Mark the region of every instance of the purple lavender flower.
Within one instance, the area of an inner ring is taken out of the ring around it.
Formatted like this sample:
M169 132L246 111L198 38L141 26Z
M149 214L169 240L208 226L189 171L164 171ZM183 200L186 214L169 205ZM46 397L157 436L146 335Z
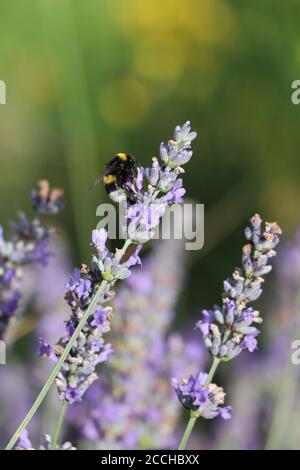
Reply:
M47 264L50 256L53 255L47 250L50 236L54 234L55 230L53 228L49 228L44 225L37 219L29 220L25 214L21 212L18 214L19 220L10 223L10 240L13 244L13 248L11 254L11 260L17 265L33 264L35 263L43 265Z
M250 352L252 352L256 350L257 348L257 342L256 338L260 333L260 331L256 330L254 332L245 336L243 341L241 344L242 349L246 349Z
M96 448L107 449L167 448L174 447L181 413L180 405L170 386L170 378L176 374L191 374L194 361L201 365L204 351L198 342L186 341L178 334L167 334L174 316L174 307L183 282L183 267L184 263L183 242L172 240L158 242L143 264L143 269L135 269L119 290L114 302L114 307L117 313L114 318L114 326L112 336L114 351L108 371L102 375L102 381L95 382L88 391L83 402L74 406L68 415L73 434L79 430L86 439L92 440ZM94 315L93 323L102 325L102 309Z
M37 219L30 221L24 213L19 213L19 220L11 223L8 239L4 239L3 228L0 226L0 338L2 338L5 334L11 318L14 316L18 309L21 296L20 286L23 276L23 271L25 266L33 264L37 264L46 265L51 254L48 250L48 245L50 237L54 232L54 230L45 226ZM37 211L41 211L38 204L34 204ZM54 213L52 210L47 213Z
M181 203L183 200L183 195L184 197L186 191L183 187L183 183L182 179L178 179L170 190L163 198L164 201L169 203Z
M50 188L49 182L46 180L39 180L38 190L34 189L32 192L32 197L33 207L38 213L43 214L56 214L63 210L64 206L60 198L61 198L63 194L63 190L59 188Z
M31 339L27 346L25 355L23 359L21 368L14 362L12 353L10 358L11 367L0 367L1 381L1 391L0 395L1 411L1 434L0 447L3 448L26 414L32 403L38 390L42 387L46 376L49 371L49 364L36 357L37 342L39 336L43 336L51 343L64 332L64 323L70 310L62 298L63 286L67 275L70 271L70 263L66 245L62 244L62 238L54 238L49 248L56 255L46 269L36 264L27 267L22 284L22 307L30 306L35 315L34 327L30 334ZM28 334L29 330L23 330L23 325L27 325L28 317L11 324L6 339L7 344L11 344L15 337L20 338L23 333ZM30 433L33 437L38 435L44 418L43 413L37 413L30 425ZM54 393L50 393L47 408L50 416L55 416L57 412L57 400ZM18 400L12 400L11 391L18 390Z
M191 132L191 126L188 120L182 127L178 126L175 129L173 140L170 140L167 145L162 143L160 147L160 154L161 158L165 164L171 168L175 168L182 165L187 163L191 159L192 155L190 148L191 143L197 136L196 132Z
M200 373L197 377L192 376L188 379L173 379L172 384L182 405L190 411L190 420L179 446L180 451L184 449L193 427L193 420L199 416L210 419L219 415L225 419L230 419L232 407L221 407L224 401L224 394L223 389L210 382L221 360L228 361L238 355L244 348L253 353L257 346L257 338L259 331L254 325L262 322L258 311L254 311L248 304L258 298L262 292L263 276L271 271L271 267L268 263L270 258L276 256L275 248L279 242L279 237L281 230L277 223L270 223L266 222L263 228L261 217L257 214L250 219L251 226L246 228L245 233L248 243L243 247L242 264L243 268L235 270L232 277L224 281L224 286L222 307L216 305L210 310L202 310L203 318L196 324L203 336L205 345L214 358L209 374Z
M245 349L252 352L257 348L257 338L259 331L255 325L260 324L262 320L258 311L253 310L248 304L258 299L262 292L262 285L265 275L271 271L272 267L268 264L270 259L276 255L275 248L278 243L281 230L277 223L270 223L266 222L263 228L262 221L258 214L250 219L251 226L246 228L245 233L248 243L243 247L242 264L242 269L236 269L231 278L224 281L224 286L222 307L215 305L212 310L202 310L203 318L197 323L197 327L201 330L206 346L213 356L226 360L232 359Z
M232 408L229 406L223 408L225 394L222 388L212 383L206 385L208 375L201 372L195 377L191 375L188 380L184 379L179 380L175 378L172 381L172 385L176 392L180 401L185 408L192 411L194 416L201 416L206 419L212 419L219 416L226 420L231 418L231 414Z
M110 330L110 322L112 313L112 309L108 307L99 306L84 327L74 347L57 376L56 382L60 399L68 401L71 404L82 399L82 397L87 389L98 377L95 371L97 364L107 360L112 351L111 345L104 342L103 335ZM60 340L54 348L56 361L63 350L63 346L69 339L77 326L81 310L73 310L71 319L67 323L64 337ZM52 360L52 352L47 356ZM106 302L103 297L102 302Z
M297 431L299 419L299 415L294 406L298 399L299 393L299 369L291 364L291 346L294 340L299 338L299 328L300 320L299 315L300 263L300 232L298 227L293 239L286 240L280 250L276 262L276 280L275 293L270 306L272 321L267 324L268 341L264 352L259 361L254 361L249 357L243 357L237 363L238 369L233 377L232 390L235 410L239 412L241 418L236 423L232 422L225 437L220 432L218 445L242 449L261 448L276 449L280 448L291 449L298 449ZM281 417L279 427L277 417L277 409L281 409L284 402L285 412ZM288 383L284 394L279 386L283 378ZM250 409L246 406L249 401L253 404ZM265 426L260 425L264 422Z
M25 429L21 434L17 444L15 448L15 450L35 450L29 438L29 435L27 430ZM38 450L51 450L52 439L50 435L46 434L43 437L42 443L38 448ZM66 442L59 446L57 445L55 450L76 450L76 449L70 442Z
M99 363L107 360L113 350L109 343L105 343L103 335L109 331L112 314L112 308L104 304L110 300L110 291L116 281L128 277L130 272L126 264L120 262L124 254L122 250L118 250L113 254L106 247L107 234L104 229L96 230L92 231L92 243L98 253L92 257L91 267L84 265L80 268L73 271L66 284L65 298L72 311L71 317L66 323L65 334L53 348L41 340L42 349L41 353L56 362L62 353L66 342L68 342L80 320L84 310L86 310L99 286L99 282L104 279L109 282L95 310L83 328L75 344L57 376L56 381L59 398L67 401L71 404L81 400L88 387L98 378L96 367ZM138 253L132 256L128 266L132 266L139 262Z
M100 230L94 229L92 232L92 242L96 248L100 253L105 252L106 248L105 243L106 245L107 237L107 233L105 229L101 228Z
M80 395L78 387L72 387L69 385L67 385L64 396L65 400L69 402L70 404L81 401L81 395Z
M43 338L39 338L39 350L40 356L42 356L47 357L55 362L57 361L57 357L54 352L53 348L45 341L44 342Z
M33 450L32 444L29 438L29 434L26 428L21 434L18 442L16 450Z
M95 311L93 315L93 319L91 323L91 326L93 326L97 327L100 332L105 332L106 330L107 313L107 309L102 308L104 307L99 306ZM112 309L110 309L110 312L112 312Z
M182 202L185 191L182 180L178 176L184 172L182 165L186 164L192 156L191 143L197 134L194 132L190 132L190 123L186 122L182 127L177 126L174 133L174 138L170 140L167 144L161 144L160 150L161 164L154 156L152 163L152 167L146 169L140 168L132 186L132 188L138 195L136 203L131 205L126 212L125 221L127 223L128 235L136 243L142 244L151 239L154 235L154 230L158 225L160 220L164 214L168 205Z

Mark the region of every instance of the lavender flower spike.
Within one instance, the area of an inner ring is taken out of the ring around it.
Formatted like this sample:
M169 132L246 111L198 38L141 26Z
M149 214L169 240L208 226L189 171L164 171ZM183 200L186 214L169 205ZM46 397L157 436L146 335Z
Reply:
M112 336L112 341L115 349L109 365L109 372L102 374L102 380L94 383L88 391L83 402L71 408L66 418L71 426L70 435L79 434L90 441L93 449L114 449L173 448L177 439L176 433L181 413L181 407L169 384L170 376L192 373L194 360L201 366L204 350L199 342L186 340L176 333L169 334L169 330L175 314L174 309L184 278L184 240L165 240L155 243L151 253L143 262L143 269L135 269L132 274L120 287L114 301L115 315Z
M19 220L15 221L10 224L10 232L6 240L2 227L0 225L0 339L5 336L11 320L17 312L19 306L19 302L22 296L20 288L22 279L24 275L24 268L26 265L39 264L46 265L51 254L48 249L49 240L55 230L47 227L37 219L29 220L27 216L23 213L19 213ZM59 189L50 189L49 183L45 180L39 183L41 189L32 191L32 200L34 208L39 214L54 214L60 211L63 207L60 197L63 192Z
M260 216L256 214L250 220L250 227L246 227L245 234L248 243L243 247L242 262L242 268L237 268L231 277L224 281L224 286L222 306L215 305L212 310L202 310L203 318L195 325L201 330L205 345L213 357L213 361L208 375L201 373L195 379L192 375L188 380L184 379L180 380L174 379L172 384L183 406L190 410L190 418L178 448L184 450L198 415L210 419L219 415L228 420L231 416L231 407L222 407L224 396L224 390L211 383L220 362L230 360L246 349L252 353L257 347L257 337L260 333L256 326L262 322L259 312L248 306L249 303L255 301L261 294L265 275L271 271L272 267L268 264L270 259L276 255L275 248L279 242L280 228L276 222L263 224Z
M225 395L223 388L211 383L206 385L208 374L200 372L197 377L190 376L188 380L184 379L179 380L174 378L172 381L172 385L175 390L180 401L185 408L193 412L193 416L197 417L201 416L206 419L212 419L219 416L226 420L231 418L231 414L232 408L229 406L225 407L221 406L224 402Z
M229 360L237 356L241 351L246 349L252 353L257 347L257 337L260 333L256 326L262 323L260 313L247 305L258 299L262 292L262 285L264 281L264 276L270 272L272 268L269 264L269 260L276 255L275 248L279 242L280 228L276 222L263 224L260 216L256 214L250 220L251 225L245 229L245 235L248 243L243 247L242 260L242 267L235 270L230 278L224 281L224 286L222 306L215 305L212 310L202 310L203 318L197 324L203 335L205 345L212 355L223 360Z
M192 158L191 142L197 136L196 132L190 132L191 126L188 120L182 127L177 126L174 133L174 138L169 140L167 144L162 143L160 147L160 154L161 162L154 156L151 168L139 168L132 188L137 194L137 202L129 207L125 216L125 220L128 226L128 233L130 238L136 243L142 244L150 240L155 233L154 229L159 225L160 220L164 214L168 205L182 202L185 192L182 179L178 176L185 172L181 165L185 164Z
M68 356L56 377L59 398L71 404L80 401L88 388L97 378L96 366L101 362L106 361L112 351L111 345L104 342L103 335L110 330L110 322L112 315L112 310L104 304L111 299L112 288L117 280L125 279L131 275L130 267L141 263L139 256L141 245L150 239L154 234L153 230L159 223L168 204L181 202L185 191L182 185L182 180L177 178L183 171L180 166L188 161L192 155L190 148L191 141L196 137L196 132L190 132L190 123L188 122L181 127L177 126L174 135L174 140L170 140L166 147L170 160L163 159L164 163L160 164L156 158L153 160L152 167L147 169L137 168L137 175L131 189L136 192L137 202L126 207L125 220L129 221L129 236L126 243L138 245L133 255L126 261L122 262L124 251L117 249L113 254L106 246L108 235L104 228L92 230L92 243L96 252L92 257L90 265L83 265L81 269L75 269L67 282L65 298L72 311L70 319L66 324L65 335L53 348L40 339L40 354L58 363L66 344L72 336L85 312L97 294L101 282L106 282L105 290L98 300L97 308L88 318ZM45 198L44 193L40 198Z

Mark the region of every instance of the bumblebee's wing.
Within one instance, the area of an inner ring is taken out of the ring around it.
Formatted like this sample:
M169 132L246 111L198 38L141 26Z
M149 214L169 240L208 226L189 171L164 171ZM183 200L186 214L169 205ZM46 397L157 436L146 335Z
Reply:
M117 167L119 160L117 157L115 157L107 163L106 162L105 169L105 170L102 175L97 178L92 184L89 189L89 191L90 191L100 183L103 178L103 177L112 172L113 173Z
M101 181L103 178L105 174L105 173L103 174L94 181L89 188L89 191L93 190Z
M114 169L119 163L120 161L118 157L116 156L113 158L108 162L107 162L105 166L106 170L110 171Z

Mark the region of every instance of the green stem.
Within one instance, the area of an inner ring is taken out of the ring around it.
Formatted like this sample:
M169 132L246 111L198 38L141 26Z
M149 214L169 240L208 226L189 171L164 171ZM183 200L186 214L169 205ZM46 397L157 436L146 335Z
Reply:
M208 376L206 381L205 386L206 387L210 384L213 378L218 366L221 361L221 359L214 357L211 367L209 371Z
M186 446L187 442L195 424L197 419L197 417L191 415L191 416L188 422L184 433L179 445L178 450L184 450Z
M67 411L68 403L67 401L63 401L63 402L60 413L58 419L52 439L51 446L51 450L55 450L61 433L62 427L63 424L66 411Z
M184 450L197 419L198 416L194 416L196 415L192 411L190 418L188 422L182 438L179 445L178 450ZM213 378L218 366L221 361L221 359L214 357L211 367L209 371L207 379L205 383L205 387L207 387L211 382Z

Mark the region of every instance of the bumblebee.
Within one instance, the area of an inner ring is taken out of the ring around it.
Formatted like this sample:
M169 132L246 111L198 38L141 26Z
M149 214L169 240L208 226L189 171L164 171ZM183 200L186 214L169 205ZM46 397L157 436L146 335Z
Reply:
M137 161L131 156L125 153L117 153L115 157L106 164L104 174L97 178L90 188L90 190L102 181L103 182L107 193L113 201L120 202L127 199L130 204L134 204L137 200L137 197L130 185L137 173L136 168Z

